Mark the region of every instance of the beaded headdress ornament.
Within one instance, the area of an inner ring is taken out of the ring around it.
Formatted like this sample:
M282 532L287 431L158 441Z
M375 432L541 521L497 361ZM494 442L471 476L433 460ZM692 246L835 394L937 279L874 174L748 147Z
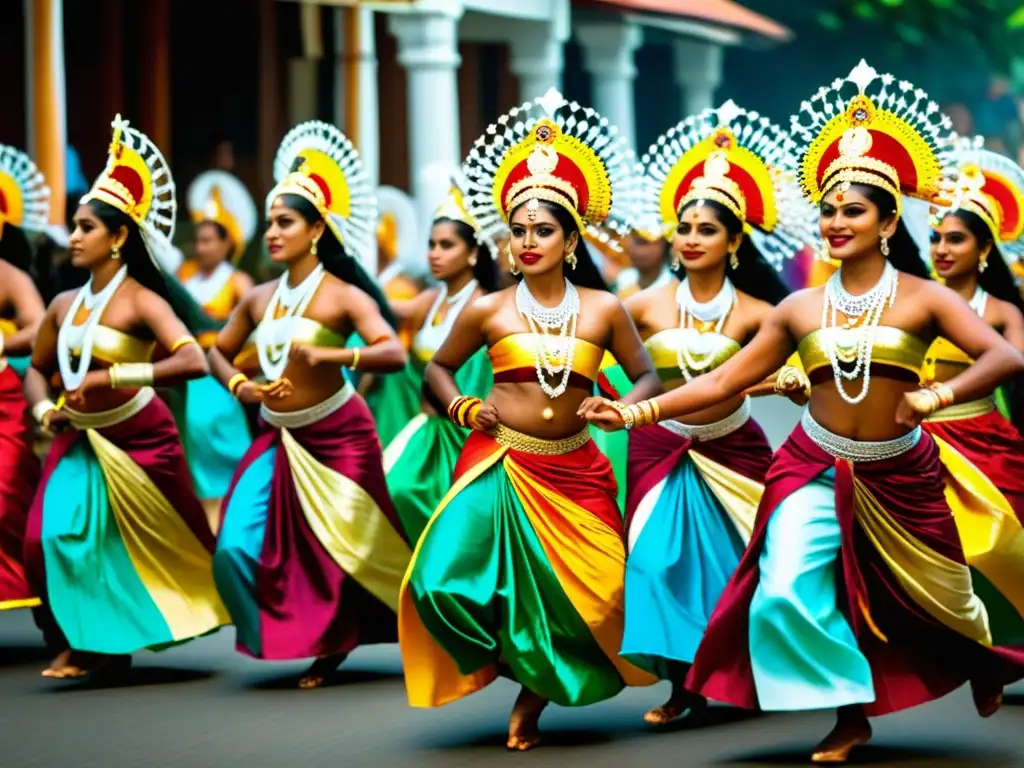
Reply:
M6 222L23 229L36 232L45 230L48 224L49 210L49 190L42 175L36 166L25 153L7 145L0 144L0 237L2 237L4 223Z
M196 223L213 222L223 227L233 242L232 260L237 261L244 251L247 243L255 234L257 225L257 210L251 195L239 179L230 173L218 170L209 170L199 175L189 187L187 197L192 220Z

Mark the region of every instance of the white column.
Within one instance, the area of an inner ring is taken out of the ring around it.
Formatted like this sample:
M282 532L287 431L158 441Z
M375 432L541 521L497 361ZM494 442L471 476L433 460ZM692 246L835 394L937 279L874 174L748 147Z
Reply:
M637 72L634 61L634 52L642 43L642 31L637 25L629 22L589 22L576 25L575 35L583 49L584 68L590 74L594 108L616 126L629 145L635 149L635 107L634 82Z
M675 47L676 80L684 92L684 114L679 117L683 118L716 106L715 92L721 82L722 74L723 48L719 44L694 40L676 40Z
M410 180L421 223L432 221L431 185L423 171L432 166L454 168L460 165L460 142L457 73L461 60L458 50L458 21L455 15L442 12L394 14L389 17L389 29L399 42L398 60L407 72L408 113L407 123L410 151Z
M316 118L318 112L317 97L317 73L319 61L323 56L323 49L321 38L320 7L304 4L300 8L300 31L302 42L302 56L290 59L287 63L287 99L289 123L293 125L297 123Z
M530 24L530 33L514 35L509 42L511 51L510 70L518 78L520 102L525 102L544 95L552 86L561 92L564 63L564 41L557 38L552 24L545 24L543 28Z
M375 189L379 184L380 148L378 92L377 70L378 64L375 47L374 24L374 11L363 8L352 9L336 8L334 14L335 50L339 52L336 64L335 124L347 132L359 151L365 168Z

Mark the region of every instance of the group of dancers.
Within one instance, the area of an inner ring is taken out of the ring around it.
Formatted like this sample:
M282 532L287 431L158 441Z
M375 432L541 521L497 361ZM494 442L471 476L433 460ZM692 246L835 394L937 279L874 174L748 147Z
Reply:
M410 705L427 708L456 701L504 675L522 686L509 720L508 748L525 751L540 743L539 719L546 705L587 706L634 686L670 681L671 697L645 715L651 724L701 716L708 700L764 711L835 709L836 726L811 753L814 763L842 762L872 735L868 718L923 704L969 682L980 716L999 709L1004 686L1024 677L1024 452L1013 385L1024 373L1024 308L1009 265L1024 249L1024 169L960 136L922 90L862 64L801 104L789 130L730 102L672 126L638 162L604 117L552 91L508 112L475 143L431 227L428 258L435 286L413 297L390 297L359 262L377 246L375 197L352 142L321 121L297 125L280 144L264 213L269 260L285 269L280 278L257 286L231 264L256 232L257 209L233 176L204 173L188 192L197 258L180 265L169 245L178 211L170 168L153 142L118 116L105 170L76 210L69 257L89 280L45 306L12 257L0 262L0 311L4 319L0 377L0 608L30 607L55 658L42 675L63 679L118 674L141 649L161 650L234 624L238 650L259 659L315 659L298 684L317 688L358 645L399 641ZM46 183L26 156L5 146L0 153L0 249L47 223ZM624 280L625 300L610 292L590 249L610 236L648 248L652 261ZM775 453L751 415L751 397L784 397L807 406L798 426ZM824 284L791 293L778 274L783 262L814 241L831 275ZM932 257L921 253L907 226L910 216L928 216ZM52 440L40 467L28 413ZM378 424L402 422L383 439Z

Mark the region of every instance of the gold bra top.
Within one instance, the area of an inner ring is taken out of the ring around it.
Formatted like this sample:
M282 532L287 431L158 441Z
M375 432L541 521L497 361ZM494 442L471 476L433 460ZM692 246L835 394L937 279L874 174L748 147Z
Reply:
M974 360L953 343L942 337L937 337L928 349L924 364L921 370L921 381L925 384L930 384L936 381L936 369L938 365L966 368L973 364Z
M714 332L697 333L695 329L676 328L660 330L648 338L644 344L653 362L658 375L662 382L679 380L683 375L679 366L679 360L685 351L692 362L700 366L698 370L691 370L693 374L709 372L719 367L742 349L737 341L726 335Z
M292 342L314 346L341 348L346 347L347 339L332 329L312 319L300 316L292 319L293 325ZM256 330L249 337L242 349L235 358L233 362L234 367L241 371L258 371L260 367L255 339Z
M871 354L872 365L881 365L905 370L916 375L920 372L925 360L928 346L923 340L901 329L889 326L877 326ZM801 364L809 377L818 369L831 367L825 344L826 338L837 333L837 350L841 362L855 362L859 334L839 328L815 329L798 343L798 352Z
M124 332L98 323L93 330L92 358L111 365L122 363L142 363L150 361L156 346L156 341L146 341L139 339ZM74 357L80 356L81 346L70 350Z
M545 344L538 336L532 333L515 333L502 338L488 349L496 383L509 382L536 382L536 352L538 343ZM574 344L570 379L580 377L591 382L596 381L604 355L604 350L592 343L582 339L549 336L543 349L552 354L550 363L557 364L565 361L569 343Z

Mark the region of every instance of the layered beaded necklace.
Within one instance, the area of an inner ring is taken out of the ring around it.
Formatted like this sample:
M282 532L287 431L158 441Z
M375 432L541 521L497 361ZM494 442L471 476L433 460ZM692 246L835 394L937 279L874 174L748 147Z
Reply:
M109 303L119 287L127 276L127 266L123 265L105 287L96 294L92 290L93 278L78 292L62 322L58 335L57 351L58 365L65 391L74 391L78 389L88 372L91 364L95 331ZM83 323L76 325L74 320L83 306L90 313ZM71 359L74 350L79 350L79 361L77 367L72 367Z
M274 381L280 378L288 364L294 331L294 320L303 315L325 275L324 266L318 263L306 278L295 287L288 286L288 272L280 277L276 288L266 309L262 320L256 331L256 346L261 370L268 381Z
M730 280L726 277L718 294L707 302L698 302L693 296L687 279L681 280L676 293L676 301L680 314L680 326L683 332L683 338L676 351L677 364L687 383L705 372L713 362L713 342L703 335L709 331L720 336L728 317L736 303L736 291Z
M849 293L842 285L841 270L834 273L827 283L823 302L821 328L830 332L824 334L824 346L831 364L837 389L841 397L849 404L856 405L865 399L869 391L871 358L876 330L886 309L892 306L895 300L898 286L898 271L887 261L882 275L877 283L866 293L856 296ZM860 393L851 397L845 390L842 380L853 381L862 375L863 379ZM837 313L842 313L848 320L839 326ZM842 367L842 363L854 365L848 370Z
M535 340L535 362L538 381L542 389L549 398L554 399L562 395L567 387L574 357L576 328L580 309L580 300L578 292L574 285L566 278L564 295L559 305L553 308L547 308L540 304L529 290L524 279L519 283L516 292L516 306L519 313L525 317ZM553 387L546 380L562 374L558 384ZM553 336L548 332L556 329L558 333Z
M973 296L969 303L970 306L978 316L983 318L986 309L988 296L989 295L979 284L976 288Z

